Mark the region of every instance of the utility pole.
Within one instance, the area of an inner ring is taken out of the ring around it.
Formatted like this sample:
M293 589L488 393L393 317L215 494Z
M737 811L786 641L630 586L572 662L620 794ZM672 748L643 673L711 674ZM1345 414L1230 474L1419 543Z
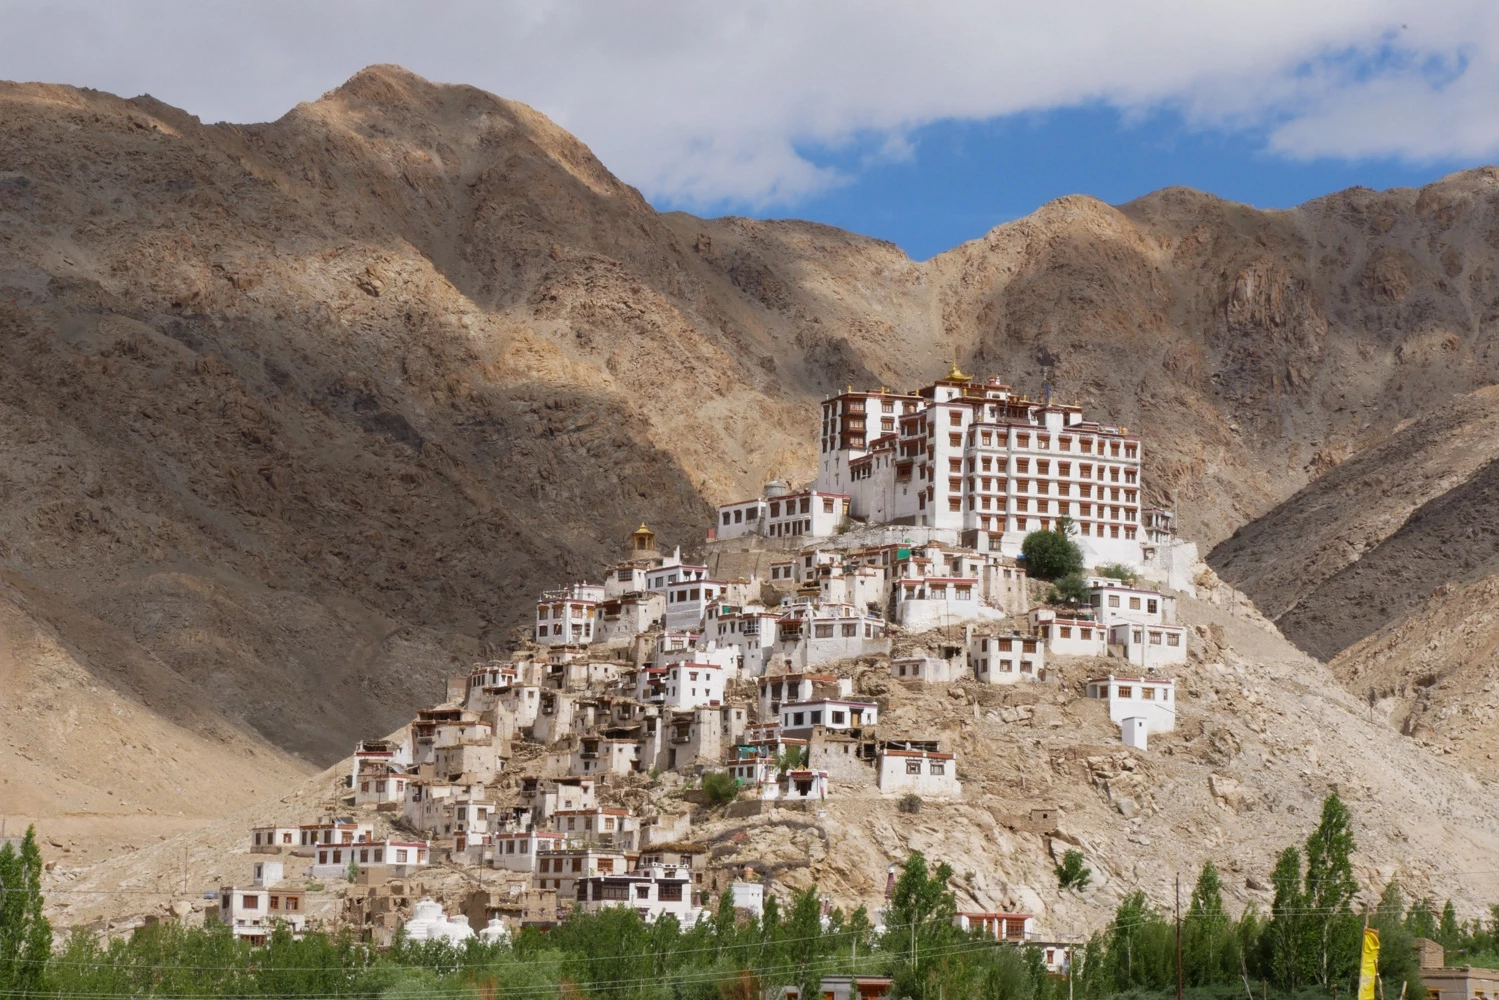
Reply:
M1182 935L1180 905L1180 876L1178 872L1175 881L1176 966L1177 980L1177 987L1176 992L1177 1000L1182 1000L1183 994L1182 945Z

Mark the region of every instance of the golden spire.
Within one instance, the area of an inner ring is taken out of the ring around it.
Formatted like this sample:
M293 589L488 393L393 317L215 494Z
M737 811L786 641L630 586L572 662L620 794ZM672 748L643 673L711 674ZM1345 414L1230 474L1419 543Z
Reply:
M970 381L972 377L961 372L958 365L956 355L952 362L950 372L945 376L944 381Z

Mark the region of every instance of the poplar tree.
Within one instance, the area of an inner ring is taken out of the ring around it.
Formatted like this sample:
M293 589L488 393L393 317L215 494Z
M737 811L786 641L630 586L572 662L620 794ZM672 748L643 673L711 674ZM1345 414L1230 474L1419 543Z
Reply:
M1267 944L1266 949L1271 979L1280 987L1293 990L1305 984L1306 948L1305 919L1305 901L1301 878L1301 856L1298 849L1293 846L1283 849L1271 875L1274 896L1271 906L1271 917L1266 929Z
M41 882L43 867L34 827L29 827L18 852L9 841L0 846L0 992L7 996L27 996L41 991L47 962L51 952L52 934L50 923L44 915Z
M957 933L953 925L956 908L955 895L947 888L954 871L944 862L929 870L924 854L918 851L909 856L893 889L887 913L887 929L880 944L895 959L893 995L919 997L925 996L925 974L931 962L922 963L923 950L929 956L940 953L941 945L955 937Z
M1205 985L1233 979L1232 956L1234 942L1229 919L1223 905L1221 877L1210 860L1204 864L1192 893L1188 910L1183 923L1183 964L1186 977L1193 985Z
M1356 965L1360 929L1350 907L1359 887L1352 871L1351 855L1355 847L1350 814L1337 793L1333 791L1324 800L1320 823L1306 842L1306 906L1309 912L1314 977L1324 988L1345 978Z

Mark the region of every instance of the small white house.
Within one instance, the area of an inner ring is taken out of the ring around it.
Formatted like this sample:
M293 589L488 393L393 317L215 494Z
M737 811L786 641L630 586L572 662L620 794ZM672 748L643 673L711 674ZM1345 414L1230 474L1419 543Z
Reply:
M795 702L781 706L780 717L782 731L806 729L817 726L835 730L844 730L877 725L879 709L875 702L824 699L815 701Z
M541 645L586 644L593 642L597 607L605 598L604 586L583 583L544 593L537 603L535 639Z
M1134 587L1110 578L1093 577L1089 579L1089 602L1096 618L1107 626L1121 621L1160 625L1175 623L1175 599L1161 594L1157 591Z
M718 519L715 527L714 538L725 539L761 533L768 505L766 500L761 497L724 505L718 508Z
M1169 678L1145 677L1118 677L1110 676L1090 679L1087 683L1087 697L1108 701L1110 720L1117 725L1131 718L1144 719L1147 733L1164 733L1174 731L1176 710L1174 680Z
M704 578L665 587L666 607L664 621L667 629L687 629L700 630L703 626L707 609L717 601L722 601L728 585L724 582Z
M550 821L554 831L563 835L569 843L598 844L621 850L634 850L638 838L639 820L624 809L595 806L587 809L555 811Z
M619 740L600 737L587 736L580 739L579 744L571 756L569 773L575 775L617 774L622 775L640 770L640 744L633 740Z
M686 710L704 706L717 706L723 702L725 681L723 668L717 664L707 662L685 661L675 663L665 669L664 681L665 689L664 698L660 703L664 708Z
M537 855L544 850L553 850L561 846L565 839L564 833L547 831L530 830L516 833L497 833L492 838L492 850L491 865L495 868L511 871L534 872L537 867Z
M384 762L370 762L362 765L354 786L356 805L388 806L401 803L405 796L406 775L403 768Z
M890 668L892 679L931 683L944 683L958 679L959 672L951 661L937 657L926 655L917 655L891 659Z
M1044 641L1047 652L1051 655L1062 656L1103 656L1107 651L1107 630L1101 623L1093 619L1061 614L1050 609L1037 608L1029 613L1032 629Z
M887 795L900 795L913 793L923 797L946 798L961 798L962 790L956 774L957 767L955 754L934 751L890 749L886 748L878 753L878 783L881 793Z
M830 787L828 771L818 769L794 768L788 770L778 785L766 786L777 790L777 797L782 800L798 801L811 800L821 801L829 797Z
M735 909L744 909L758 919L763 915L764 907L764 884L759 882L736 881L731 884L731 897Z
M954 925L964 931L977 932L996 941L1015 943L1023 943L1030 940L1034 933L1034 919L1033 914L1001 912L958 912L954 918Z
M288 852L300 844L300 827L292 826L258 826L251 829L252 840L251 853L277 853Z
M978 580L974 578L925 577L901 579L897 581L894 589L895 603L894 619L909 630L919 631L942 627L981 618L978 596Z
M303 825L299 828L300 846L305 847L324 845L344 845L367 842L373 839L374 823L345 820L330 820L320 823Z
M795 536L826 537L836 534L848 514L849 495L830 493L813 490L800 492L768 497L765 516L761 519L761 533L768 537L791 537Z
M310 874L315 878L326 879L345 877L353 864L359 867L381 866L408 869L424 868L432 862L430 844L425 841L407 841L385 840L365 842L349 845L324 845L317 848Z
M720 616L715 620L719 646L734 651L736 664L742 676L754 677L763 675L767 664L774 652L778 636L777 625L780 613L763 610L746 609L739 612Z
M1144 717L1133 716L1124 719L1119 723L1121 731L1121 740L1126 745L1143 751L1148 749L1148 721Z
M1109 646L1128 662L1150 670L1169 665L1185 663L1187 659L1187 640L1185 626L1164 624L1145 624L1120 620L1109 627Z
M852 692L852 680L831 674L801 673L789 673L762 677L757 683L759 715L761 719L768 720L778 715L783 704L812 701L823 698L837 698L846 697Z

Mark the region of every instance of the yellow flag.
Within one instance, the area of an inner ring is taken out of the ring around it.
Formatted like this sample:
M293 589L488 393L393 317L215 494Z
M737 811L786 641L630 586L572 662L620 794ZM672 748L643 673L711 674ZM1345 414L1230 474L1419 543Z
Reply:
M1358 1000L1375 1000L1375 993L1380 943L1378 931L1372 928L1365 928L1363 934L1358 995Z

